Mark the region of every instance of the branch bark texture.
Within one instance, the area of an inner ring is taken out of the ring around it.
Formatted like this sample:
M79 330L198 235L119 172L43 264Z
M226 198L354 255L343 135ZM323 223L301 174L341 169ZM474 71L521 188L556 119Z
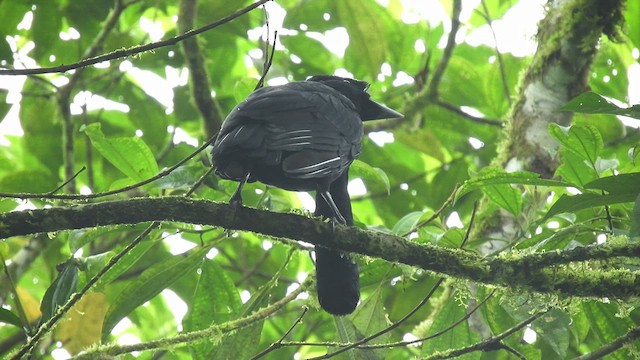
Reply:
M630 296L640 296L640 273L624 270L589 270L588 263L573 263L594 260L604 261L614 257L640 257L640 244L627 244L586 247L558 252L517 256L483 257L467 251L411 242L390 234L340 226L333 228L332 224L294 214L283 214L243 207L236 212L232 206L203 200L194 200L181 197L165 197L160 198L140 198L0 214L0 238L37 233L156 221L173 221L222 227L227 229L244 230L279 238L286 238L361 254L418 267L450 276L501 286L546 293L556 293L567 296L626 298Z
M547 15L540 23L537 37L538 47L535 55L522 80L520 96L514 104L510 126L507 129L505 138L507 142L505 156L500 160L504 166L509 162L518 169L533 171L539 173L544 178L552 178L558 165L557 152L559 144L548 134L548 127L551 122L568 127L572 117L571 112L558 112L559 108L571 99L588 89L587 82L593 60L598 50L598 43L603 33L614 37L616 28L621 22L622 1L605 2L597 0L549 0Z

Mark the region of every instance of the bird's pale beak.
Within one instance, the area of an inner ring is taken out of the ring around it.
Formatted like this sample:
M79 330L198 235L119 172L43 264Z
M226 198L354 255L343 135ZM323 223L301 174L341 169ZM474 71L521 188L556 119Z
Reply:
M376 102L372 100L368 100L364 105L361 114L361 119L364 121L371 120L400 118L404 117L404 115L396 111Z

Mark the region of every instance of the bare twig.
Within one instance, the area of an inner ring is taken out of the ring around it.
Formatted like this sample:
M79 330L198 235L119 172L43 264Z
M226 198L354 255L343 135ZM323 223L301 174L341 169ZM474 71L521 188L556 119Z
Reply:
M597 349L587 354L585 354L575 358L574 360L593 360L605 358L606 355L610 354L619 349L623 346L627 344L632 343L640 339L640 326L639 326L632 329L624 335L621 336L609 343L604 345Z
M384 334L385 334L398 327L405 321L415 314L418 310L424 306L432 296L444 280L441 276L432 287L425 297L421 300L419 304L417 305L400 319L394 323L383 329L371 335L350 344L333 352L317 357L312 358L313 360L320 359L327 359L359 346L368 342Z
M502 120L478 117L467 113L463 111L458 107L442 100L438 99L433 99L432 103L454 113L468 119L478 123L494 126L501 127L505 124Z
M272 0L259 0L254 3L238 11L219 20L197 29L189 31L184 34L165 40L121 50L114 51L109 53L84 60L73 64L42 68L32 69L0 69L0 75L22 75L52 73L60 73L115 59L121 58L164 47L174 45L186 39L207 31L231 21L247 13L265 3Z
M66 180L60 185L46 194L50 194L48 195L54 194L57 192L70 182L74 180L77 176L87 169L86 166L84 166L79 170L70 178Z
M284 340L302 320L309 308L305 306L301 314L279 340L274 343L272 343L269 347L252 357L251 360L258 359L279 348L283 346L283 342Z
M501 343L502 340L518 331L545 314L550 310L550 308L536 313L507 330L502 333L472 345L461 348L447 350L426 358L429 360L452 358L476 351L491 351L504 348L504 344Z
M458 30L460 26L460 22L459 18L461 11L461 0L453 0L453 7L451 19L451 28L448 36L447 43L444 49L442 58L440 60L431 78L428 91L433 98L437 98L439 84L451 58L456 43L455 41Z

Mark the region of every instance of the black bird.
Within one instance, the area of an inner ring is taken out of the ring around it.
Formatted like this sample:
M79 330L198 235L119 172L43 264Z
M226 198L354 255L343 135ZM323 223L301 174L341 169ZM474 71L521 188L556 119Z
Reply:
M362 121L402 117L399 113L373 101L366 91L369 86L366 82L334 76L314 76L305 81L293 82L280 86L267 87L256 90L234 108L224 121L214 145L212 158L217 174L223 178L241 182L229 201L236 206L242 205L241 192L244 183L257 181L291 191L316 191L316 208L314 215L327 217L342 224L353 225L353 218L347 186L349 165L360 155L363 132ZM359 300L359 280L358 267L347 254L331 249L318 246L316 250L317 288L319 302L323 309L332 314L345 315L353 312Z

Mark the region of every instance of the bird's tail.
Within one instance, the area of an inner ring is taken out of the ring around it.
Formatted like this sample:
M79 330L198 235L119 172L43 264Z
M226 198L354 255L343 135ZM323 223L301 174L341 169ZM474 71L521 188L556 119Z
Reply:
M359 300L359 271L358 266L347 254L331 249L315 246L316 258L317 288L319 302L322 308L333 315L345 315L353 312ZM335 221L341 219L348 226L353 226L353 217L349 195L347 190L348 176L348 169L330 184L329 192L323 190L320 186L316 195L316 209L313 215L331 218Z
M318 300L323 309L332 314L337 315L345 315L353 312L358 304L359 298L359 274L358 265L346 254L330 249L315 247L316 259L317 285Z

